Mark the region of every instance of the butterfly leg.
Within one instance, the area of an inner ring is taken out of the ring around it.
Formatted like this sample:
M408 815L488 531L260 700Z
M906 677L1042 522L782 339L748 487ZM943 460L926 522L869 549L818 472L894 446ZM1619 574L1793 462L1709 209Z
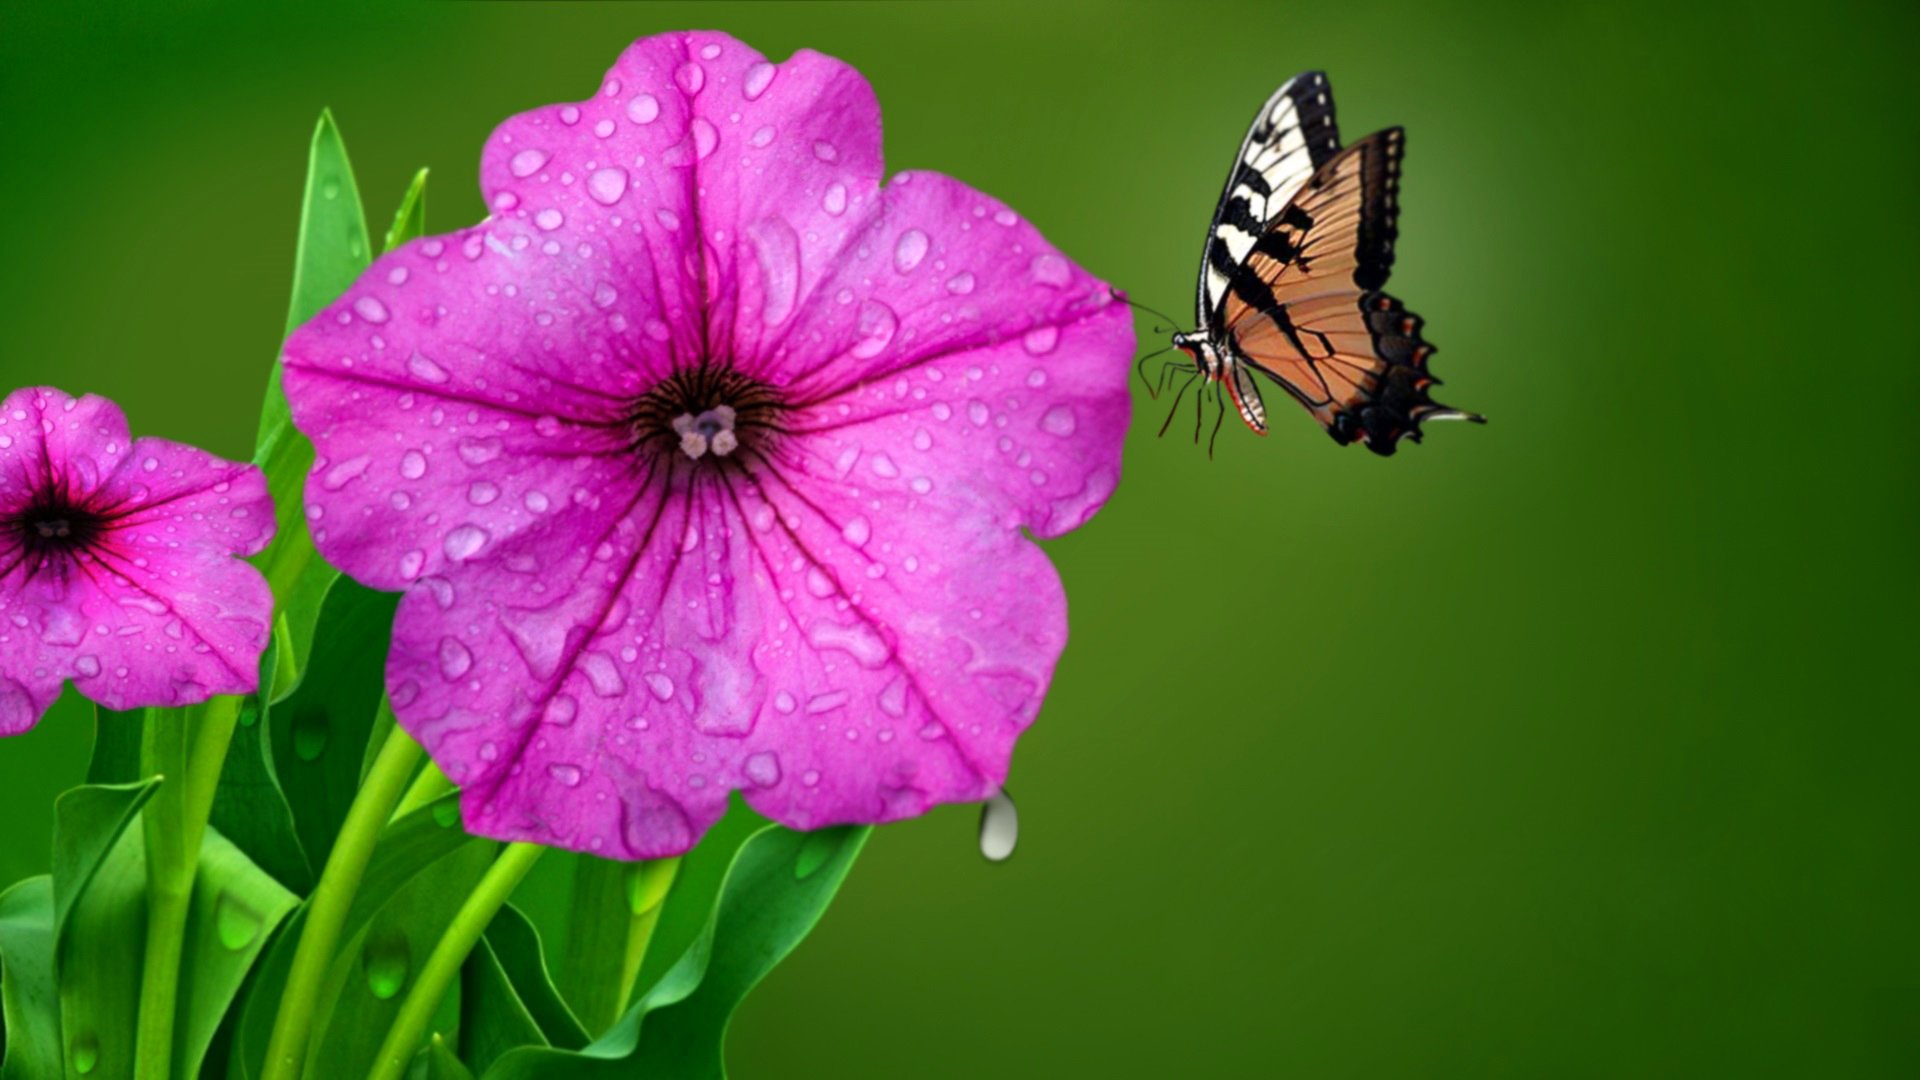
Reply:
M1181 402L1185 394L1199 376L1195 371L1185 382L1181 384L1164 422L1158 433L1158 437L1163 437L1169 429L1173 420L1180 410Z
M1216 383L1216 421L1208 443L1208 454L1209 460L1213 460L1218 437L1224 420L1226 404L1225 399L1225 383Z

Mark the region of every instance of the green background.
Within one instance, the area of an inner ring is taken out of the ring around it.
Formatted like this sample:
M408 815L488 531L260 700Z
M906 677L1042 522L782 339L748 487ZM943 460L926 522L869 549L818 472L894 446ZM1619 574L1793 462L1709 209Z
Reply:
M1014 762L1025 833L1014 861L992 867L975 854L970 807L882 830L818 933L747 1003L731 1042L735 1076L1912 1076L1920 1073L1920 752L1915 706L1920 367L1914 355L1917 123L1914 5L1455 4L678 6L439 4L350 9L207 3L0 6L0 390L42 382L119 399L137 429L245 457L286 305L307 139L321 106L336 110L378 229L416 166L431 165L430 229L478 219L477 152L493 124L519 109L586 96L627 41L660 30L716 25L776 57L808 45L855 63L884 103L890 166L941 169L1008 200L1079 261L1148 303L1185 313L1205 223L1243 125L1274 85L1303 67L1331 72L1347 138L1396 122L1411 130L1400 254L1392 289L1428 318L1448 401L1490 414L1489 427L1442 426L1389 462L1336 446L1278 396L1272 437L1225 430L1215 461L1181 437L1152 438L1164 410L1142 394L1120 493L1092 526L1051 546L1073 598L1073 637L1045 711ZM32 733L0 746L0 881L45 868L53 794L81 778L91 724L71 695Z

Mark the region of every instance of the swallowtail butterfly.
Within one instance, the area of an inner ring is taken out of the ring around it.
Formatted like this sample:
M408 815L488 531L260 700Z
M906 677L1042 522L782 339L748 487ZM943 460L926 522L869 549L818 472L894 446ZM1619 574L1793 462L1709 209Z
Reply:
M1195 374L1229 393L1242 419L1255 433L1267 434L1267 414L1253 372L1267 376L1293 395L1342 446L1359 439L1378 455L1391 455L1402 437L1419 441L1425 420L1484 418L1433 402L1427 390L1440 381L1425 369L1434 348L1421 337L1422 320L1382 290L1389 276L1397 233L1397 197L1405 140L1402 128L1390 128L1341 147L1330 86L1322 72L1305 72L1281 85L1258 113L1236 157L1206 238L1196 300L1198 330L1173 335L1173 344L1192 358Z

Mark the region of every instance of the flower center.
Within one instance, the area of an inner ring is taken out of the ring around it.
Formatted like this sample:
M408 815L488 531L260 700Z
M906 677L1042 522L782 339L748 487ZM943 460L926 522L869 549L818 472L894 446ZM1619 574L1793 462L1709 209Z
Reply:
M0 527L11 533L36 565L86 549L100 538L107 520L95 511L69 504L59 497L42 495L21 510L0 519Z
M780 430L780 417L785 408L769 386L729 369L703 367L677 372L660 381L636 402L628 418L634 447L656 453L684 455L689 461L723 463L761 447Z

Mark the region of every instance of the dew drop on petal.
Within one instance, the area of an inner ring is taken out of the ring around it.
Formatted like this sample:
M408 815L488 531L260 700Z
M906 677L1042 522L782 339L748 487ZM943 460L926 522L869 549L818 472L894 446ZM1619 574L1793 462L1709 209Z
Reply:
M910 272L919 265L926 255L930 246L928 236L919 229L908 229L900 235L897 241L894 254L894 262L897 270L902 273Z
M633 123L641 125L651 124L659 115L661 110L658 100L650 93L641 93L629 101L626 107L626 114Z
M832 143L825 140L817 140L813 146L814 157L823 162L835 162L839 155L837 149Z
M718 133L712 124L704 118L695 118L690 126L694 143L696 160L704 160L714 152L718 141Z
M663 672L651 672L644 677L649 690L656 699L663 702L670 700L674 695L676 687L671 677Z
M457 446L458 456L467 464L476 466L485 464L494 460L500 456L503 446L500 439L491 437L473 438L461 439Z
M674 77L676 82L684 92L690 95L698 94L704 86L705 80L705 71L698 63L688 62L680 67L676 72Z
M1042 429L1053 435L1064 438L1072 435L1076 431L1077 419L1072 407L1066 405L1055 405L1042 416L1040 423Z
M535 173L549 161L549 154L543 150L528 148L517 153L509 160L509 170L515 178L525 178Z
M548 701L542 713L542 721L549 725L562 727L571 726L578 714L578 701L570 695L562 693L556 695Z
M589 176L587 183L588 193L593 199L603 205L612 205L620 200L626 192L629 176L625 169L617 166L610 166L597 170Z
M368 468L372 460L370 455L361 455L333 465L321 476L322 487L329 491L338 491L348 483L364 474Z
M467 496L469 503L476 506L484 506L492 503L498 498L500 493L498 488L495 484L481 479L469 485Z
M417 577L423 569L426 558L426 552L415 548L402 555L398 567L401 577L406 580L411 580Z
M423 453L416 449L410 449L403 454L399 466L399 472L402 477L411 480L418 480L428 472L428 462Z
M775 128L769 124L755 130L749 140L750 145L756 148L763 148L769 145L775 137Z
M969 272L962 272L950 278L946 284L947 291L956 295L963 295L970 294L975 286L975 279L973 274Z
M781 769L777 755L769 751L761 751L748 756L743 763L743 773L748 780L759 787L771 787L781 779Z
M415 377L425 382L439 384L447 382L450 375L440 364L417 352L411 355L406 363L407 370Z
M456 638L449 636L441 639L438 648L439 667L443 677L449 681L457 680L466 674L473 666L473 655L466 645Z
M850 351L855 358L864 359L871 358L884 351L893 339L898 329L898 317L891 308L877 300L865 300L861 305L858 320L858 337Z
M760 61L751 66L745 74L742 86L745 98L750 101L756 100L764 94L774 79L776 72L775 66L765 61Z
M390 316L388 309L378 298L368 295L363 295L356 299L352 305L355 313L368 322L378 324L385 323Z
M557 209L549 207L541 210L534 215L534 224L543 231L552 231L559 228L564 222L564 215Z
M869 541L871 534L871 527L869 522L865 517L856 515L847 522L842 530L843 538L850 544L856 547L862 547Z
M1041 284L1056 287L1064 286L1071 281L1071 273L1069 265L1061 256L1049 253L1036 256L1031 265L1032 279Z
M465 561L478 553L490 537L486 530L471 524L463 524L450 531L444 539L443 549L447 557L456 562Z
M562 785L568 787L578 786L582 782L583 772L579 766L565 763L553 763L548 766L548 773L551 778Z
M838 216L846 210L848 201L847 189L843 185L836 182L828 187L823 197L822 202L823 209L830 215Z
M773 217L759 221L748 227L747 231L755 246L758 264L762 274L765 294L762 318L765 325L774 326L783 322L791 315L797 298L800 276L799 240L793 228L784 219Z
M1059 341L1059 329L1054 326L1042 326L1029 331L1022 338L1024 348L1032 355L1044 355L1053 351Z

